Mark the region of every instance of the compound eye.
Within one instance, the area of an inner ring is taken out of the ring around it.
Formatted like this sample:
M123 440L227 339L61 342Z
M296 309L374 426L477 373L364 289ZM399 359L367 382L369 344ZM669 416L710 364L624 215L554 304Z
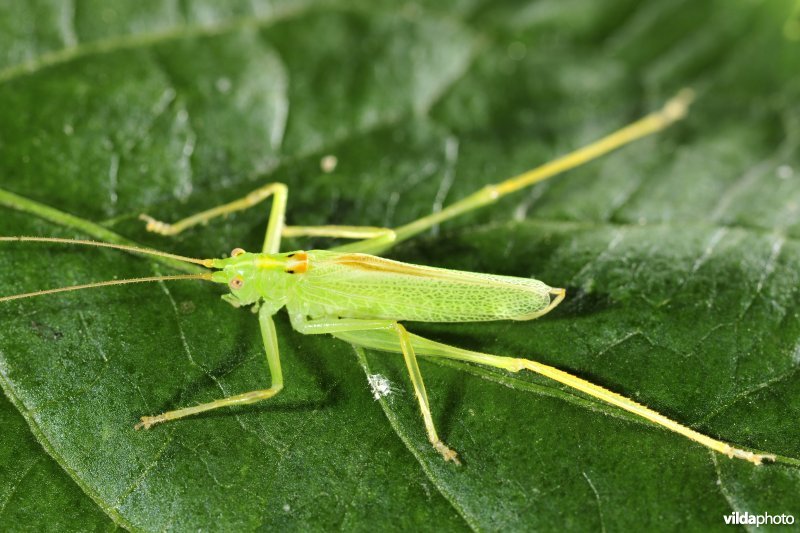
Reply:
M232 250L230 255L232 256L230 257L236 257L245 253L245 250L237 247Z
M236 290L240 289L243 285L244 281L240 276L236 276L238 277L233 278L229 283L230 288Z

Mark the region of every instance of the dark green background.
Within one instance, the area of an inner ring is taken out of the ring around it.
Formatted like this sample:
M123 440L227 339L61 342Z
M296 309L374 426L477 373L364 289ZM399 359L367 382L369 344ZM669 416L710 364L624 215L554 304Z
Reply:
M800 324L797 263L800 258L800 21L793 1L593 0L399 2L112 2L76 0L69 2L4 2L0 9L0 187L107 227L139 243L196 256L218 256L237 246L255 250L262 239L267 209L242 213L169 240L146 234L136 217L143 209L170 220L240 196L263 182L278 180L290 185L289 223L399 225L598 137L660 106L681 87L694 87L699 97L688 119L665 132L397 247L391 257L424 264L536 278L568 289L568 298L556 311L536 322L451 325L408 325L415 332L481 351L535 358L612 388L718 439L783 455L784 462L759 468L709 452L696 444L535 377L422 360L437 427L466 463L460 469L444 463L428 444L402 360L393 354L366 353L370 369L391 379L395 394L375 403L353 348L329 337L303 337L277 316L287 389L269 404L201 416L143 433L131 429L139 416L265 386L267 373L255 316L219 301L218 287L189 282L101 290L2 304L0 340L0 525L11 530L209 529L214 530L433 529L452 530L723 530L723 515L733 512L800 514ZM50 246L6 244L0 254L0 295L117 277L171 273L167 267L119 253ZM88 237L85 233L3 207L0 234ZM330 153L340 160L334 173L321 173L320 159ZM298 239L285 247L327 246Z

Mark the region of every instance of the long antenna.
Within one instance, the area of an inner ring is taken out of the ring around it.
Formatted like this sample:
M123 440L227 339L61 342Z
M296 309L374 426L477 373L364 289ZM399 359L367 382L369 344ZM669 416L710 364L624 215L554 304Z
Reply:
M203 274L192 274L133 278L118 280L112 280L92 283L37 291L33 292L0 297L1 302L63 292L73 291L92 288L148 282L158 281L187 280L195 279L212 281L212 273L205 273Z
M134 246L113 244L109 243L87 240L82 240L62 238L41 237L13 236L11 237L0 237L0 242L41 242L50 243L73 244L98 247L103 248L108 248L149 255L157 256L200 265L212 269L213 259L200 259L183 256L146 248L141 248Z

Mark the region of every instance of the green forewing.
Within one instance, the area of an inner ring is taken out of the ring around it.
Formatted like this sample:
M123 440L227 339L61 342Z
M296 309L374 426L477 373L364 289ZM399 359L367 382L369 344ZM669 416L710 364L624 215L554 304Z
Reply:
M326 317L374 318L434 322L460 322L531 319L546 308L550 301L550 287L539 280L451 270L410 264L363 254L311 251L309 255L309 268L298 281L295 292L288 305L290 312L297 310L313 318Z

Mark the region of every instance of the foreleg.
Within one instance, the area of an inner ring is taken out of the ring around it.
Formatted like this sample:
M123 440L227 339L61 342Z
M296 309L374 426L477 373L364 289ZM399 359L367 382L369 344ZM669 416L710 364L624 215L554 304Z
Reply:
M271 387L267 389L257 390L224 398L194 406L166 412L159 415L142 417L140 422L135 425L135 429L148 429L156 424L223 407L252 404L273 397L283 389L283 379L279 355L279 351L274 323L271 315L266 312L264 307L259 313L259 319L262 337L272 380Z

